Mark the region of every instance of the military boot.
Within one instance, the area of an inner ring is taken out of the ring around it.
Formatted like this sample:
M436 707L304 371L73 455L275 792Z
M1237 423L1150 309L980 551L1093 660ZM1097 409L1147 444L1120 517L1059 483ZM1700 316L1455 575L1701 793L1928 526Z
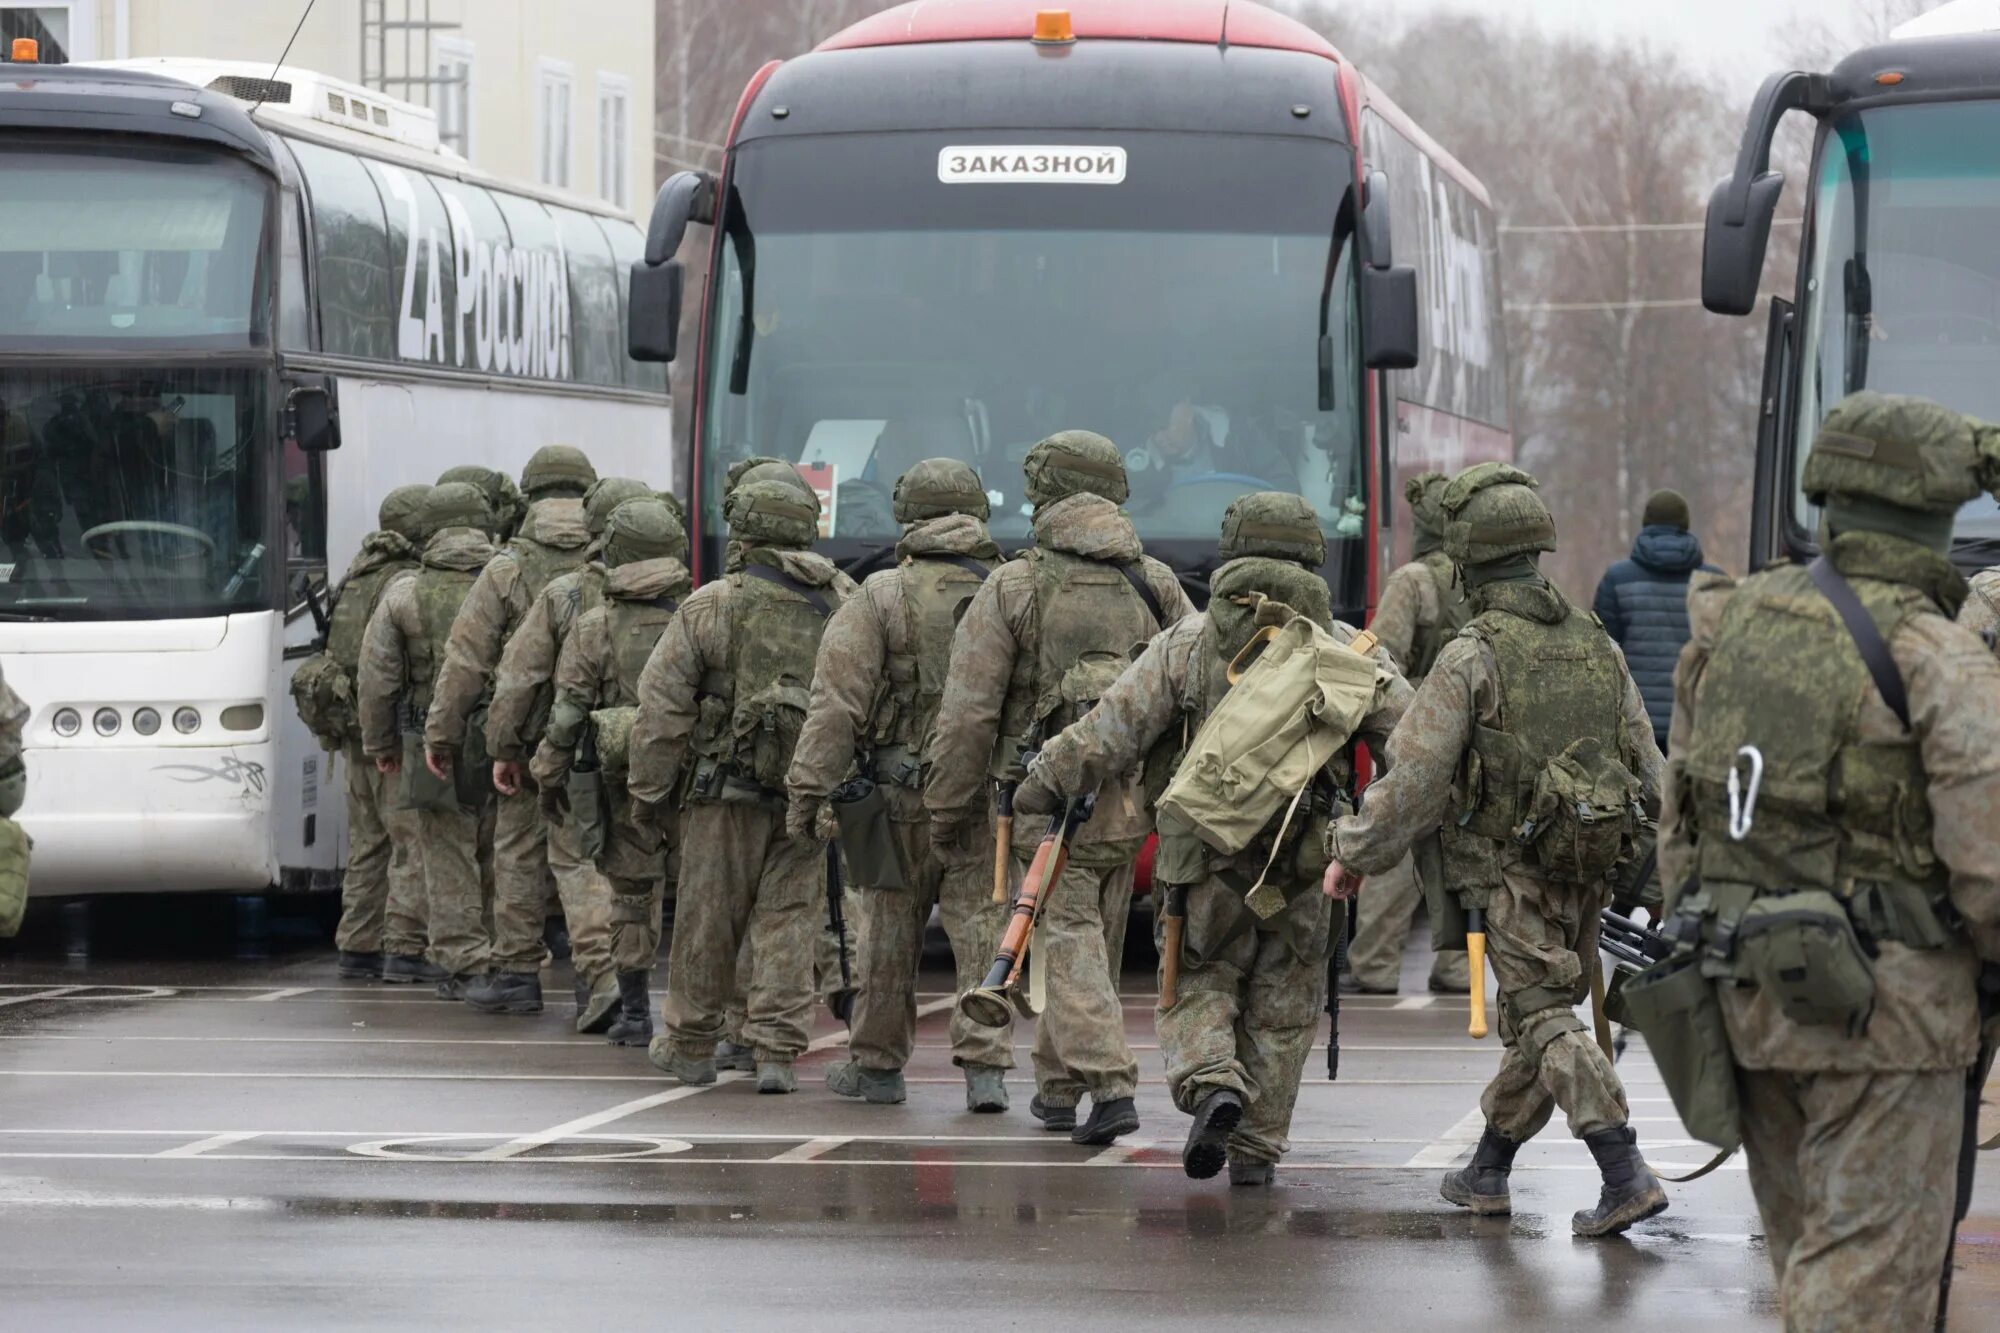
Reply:
M996 1066L967 1064L963 1068L966 1085L966 1104L969 1111L976 1113L998 1113L1006 1111L1010 1104L1004 1081L1004 1070Z
M797 1081L792 1062L788 1060L760 1060L756 1061L757 1092L761 1094L789 1094L797 1091Z
M484 978L461 974L452 974L440 978L435 985L434 994L437 999L449 1001L461 1001L465 999L469 987Z
M883 1105L900 1104L907 1100L905 1078L900 1070L877 1070L863 1067L851 1059L830 1067L826 1076L826 1086L839 1096L862 1099L871 1104Z
M1227 1143L1230 1135L1240 1123L1245 1107L1242 1095L1232 1088L1216 1088L1206 1094L1198 1104L1183 1149L1182 1158L1184 1173L1189 1179L1208 1179L1219 1173L1227 1160Z
M609 1025L606 1034L611 1044L623 1046L648 1045L653 1035L653 1027L650 1005L648 972L644 969L617 973L615 982L619 1001L614 1021Z
M618 974L606 972L594 982L587 982L580 978L576 981L577 1003L577 1016L574 1029L580 1034L595 1034L607 1032L617 1015L622 998L623 984ZM649 1026L647 1036L651 1035Z
M1443 1199L1481 1215L1505 1215L1511 1212L1509 1179L1513 1161L1520 1145L1502 1135L1490 1125L1484 1129L1471 1163L1465 1167L1444 1177L1440 1189Z
M1666 1211L1669 1198L1636 1147L1636 1133L1628 1125L1587 1134L1584 1138L1604 1178L1597 1207L1573 1214L1572 1229L1578 1235L1593 1237L1619 1234L1637 1222Z
M1044 1102L1040 1095L1036 1094L1031 1098L1030 1113L1041 1122L1045 1131L1068 1133L1076 1128L1076 1109L1074 1105L1052 1105Z
M1274 1183L1275 1163L1268 1160L1231 1156L1228 1162L1228 1176L1230 1187L1268 1187Z
M715 1063L719 1069L752 1072L756 1066L754 1051L747 1046L727 1040L718 1043L715 1053Z
M412 984L425 983L434 984L445 979L447 975L443 969L421 956L389 955L385 958L381 978L387 984Z
M542 987L538 976L528 973L495 971L467 986L463 997L468 1006L485 1013L526 1015L540 1013L543 1007Z
M713 1084L718 1080L714 1060L688 1056L677 1049L666 1035L652 1037L648 1046L648 1061L656 1068L690 1086L704 1086Z
M1071 1141L1076 1144L1090 1146L1106 1146L1125 1134L1136 1132L1141 1126L1132 1097L1115 1098L1107 1100L1094 1097L1090 1117L1071 1132Z
M337 976L341 979L378 980L383 976L384 956L380 951L351 952L342 950L338 956L336 968Z

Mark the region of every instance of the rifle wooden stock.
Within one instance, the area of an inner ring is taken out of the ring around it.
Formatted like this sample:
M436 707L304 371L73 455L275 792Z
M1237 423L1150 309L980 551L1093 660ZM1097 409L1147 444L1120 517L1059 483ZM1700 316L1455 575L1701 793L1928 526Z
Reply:
M1485 986L1485 936L1482 909L1467 908L1467 953L1471 984L1468 1035L1476 1039L1484 1039L1488 1034Z

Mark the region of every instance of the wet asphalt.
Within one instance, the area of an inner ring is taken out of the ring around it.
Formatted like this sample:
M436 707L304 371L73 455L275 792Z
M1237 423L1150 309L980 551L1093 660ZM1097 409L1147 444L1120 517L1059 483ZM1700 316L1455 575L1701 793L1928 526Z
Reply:
M50 922L0 958L0 1299L6 1327L84 1329L455 1328L985 1329L1071 1327L1645 1330L1776 1328L1771 1276L1741 1162L1673 1191L1672 1210L1615 1241L1573 1239L1567 1217L1597 1191L1587 1150L1554 1128L1520 1154L1512 1218L1477 1219L1440 1201L1436 1180L1478 1137L1477 1096L1499 1053L1465 1036L1466 1000L1423 993L1423 958L1410 954L1402 997L1350 997L1343 1006L1341 1079L1329 1084L1317 1050L1299 1099L1292 1152L1268 1191L1186 1180L1178 1166L1185 1121L1168 1102L1152 1035L1152 980L1135 957L1125 979L1127 1025L1142 1067L1141 1132L1110 1149L1077 1148L1028 1117L1025 1033L1007 1115L969 1115L945 1039L947 974L927 971L908 1104L877 1108L833 1097L820 1082L846 1037L824 1014L796 1096L759 1096L741 1074L692 1090L654 1073L640 1053L572 1034L567 965L547 971L548 1009L538 1017L488 1017L405 988L337 981L315 921L279 920L266 959L236 959L230 934L104 903L107 945L73 960ZM1987 1170L1959 1241L1953 1329L2000 1328L2000 1173ZM1621 1061L1642 1142L1660 1170L1691 1169L1709 1156L1683 1133L1641 1045Z

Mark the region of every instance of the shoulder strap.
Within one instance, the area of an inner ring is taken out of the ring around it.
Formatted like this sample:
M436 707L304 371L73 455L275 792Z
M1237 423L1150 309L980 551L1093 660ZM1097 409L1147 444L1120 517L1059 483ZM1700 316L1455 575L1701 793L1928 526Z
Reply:
M762 563L746 563L739 572L743 575L761 580L784 588L801 597L823 618L831 617L832 609L831 604L820 590L805 584L784 571Z
M1142 560L1116 566L1148 608L1158 627L1165 628L1167 624L1161 603L1156 593L1145 576Z
M972 557L960 554L939 553L923 555L921 559L934 560L953 565L973 574L983 582L992 571L987 565Z
M1816 587L1840 615L1884 702L1897 717L1906 731L1910 730L1910 715L1904 683L1889 648L1873 618L1865 609L1851 586L1823 554L1808 565L1807 572Z

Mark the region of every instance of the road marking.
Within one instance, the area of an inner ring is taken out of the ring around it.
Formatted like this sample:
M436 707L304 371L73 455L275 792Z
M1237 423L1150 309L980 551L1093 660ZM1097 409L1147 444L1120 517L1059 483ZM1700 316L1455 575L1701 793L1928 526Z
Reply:
M1484 1128L1485 1120L1483 1111L1477 1105L1435 1141L1421 1150L1404 1165L1410 1168L1432 1168L1451 1165L1470 1146L1477 1142Z
M309 987L294 987L281 989L264 994L248 997L250 1002L268 1002L281 1000L314 993L317 988Z
M808 1055L830 1049L847 1046L851 1038L851 1030L843 1029L837 1032L825 1035L809 1042L804 1053ZM946 997L917 1006L915 1013L917 1020L955 1008L956 997ZM938 1049L950 1049L946 1046Z
M730 1081L740 1081L748 1077L739 1070L719 1075L716 1083L700 1085L681 1085L656 1094L636 1099L523 1136L472 1155L472 1160L501 1160L522 1154L573 1135L581 1135L643 1110L685 1099Z
M1390 1008L1393 1011L1407 1011L1428 1009L1435 1003L1436 997L1432 995L1422 995L1398 999Z
M250 1138L392 1140L430 1139L434 1140L505 1139L523 1137L534 1131L368 1130L267 1129L252 1131L211 1131L195 1129L39 1128L4 1128L0 1134L52 1137L170 1137L180 1139L228 1134ZM1057 1147L1066 1142L1044 1132L1023 1134L854 1134L837 1136L839 1143L898 1144L1032 1143ZM799 1133L756 1132L752 1133L705 1132L672 1136L700 1143L797 1143L814 1139ZM1301 1146L1422 1146L1430 1140L1372 1137L1294 1137L1291 1143ZM568 1136L576 1140L625 1141L630 1138L655 1138L656 1134L604 1135L581 1133Z
M209 1151L259 1137L259 1131L235 1131L214 1134L206 1138L162 1151L154 1155L163 1158L185 1158L198 1157Z
M1100 1167L1129 1164L1138 1153L1154 1145L1151 1139L1129 1139L1121 1142L1115 1142L1087 1160L1083 1165Z
M811 1139L769 1160L774 1163L799 1163L812 1161L835 1149L853 1141L851 1137L831 1136Z
M69 985L40 990L29 994L0 998L0 1006L18 1004L47 999L60 998L85 987L77 985Z

